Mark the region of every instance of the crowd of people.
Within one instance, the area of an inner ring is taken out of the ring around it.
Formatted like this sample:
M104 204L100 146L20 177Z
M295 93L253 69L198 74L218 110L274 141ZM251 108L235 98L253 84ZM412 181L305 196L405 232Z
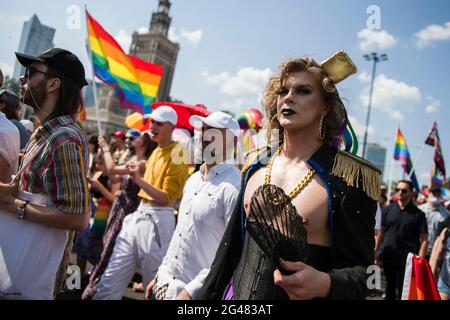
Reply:
M16 52L17 59L27 70L20 80L20 97L5 88L0 93L0 299L53 299L68 289L66 279L71 255L75 255L83 285L81 299L120 300L136 273L142 276L133 287L149 300L364 299L369 295L367 267L377 264L383 268L387 283L386 300L400 299L407 254L411 252L429 260L442 300L450 298L450 220L449 203L443 200L440 188L423 189L419 195L408 180L398 181L395 194L388 195L380 183L380 170L365 160L342 150L339 134L348 122L347 113L335 85L357 71L346 53L340 52L323 63L304 57L285 61L266 86L263 101L267 122L267 146L247 153L244 165L236 161L240 128L238 122L226 112L213 112L208 117L193 116L188 120L199 137L198 142L187 148L172 138L179 121L177 112L169 106L160 106L152 111L150 130L143 132L133 129L115 132L108 136L87 136L77 118L82 102L80 91L86 84L84 68L78 58L67 50L55 48L34 57ZM33 107L37 120L36 125L19 117L20 102ZM200 149L201 158L198 163L193 160Z

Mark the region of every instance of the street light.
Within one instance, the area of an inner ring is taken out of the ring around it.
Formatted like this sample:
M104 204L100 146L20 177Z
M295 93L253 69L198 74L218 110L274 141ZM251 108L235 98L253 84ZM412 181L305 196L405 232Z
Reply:
M385 54L378 55L378 53L374 52L369 55L368 53L362 56L368 61L373 61L373 67L371 83L369 101L366 121L364 138L363 147L363 152L362 157L365 158L366 154L366 150L368 131L370 116L372 100L374 83L376 71L376 64L379 62L383 61L387 61L388 59L387 55Z

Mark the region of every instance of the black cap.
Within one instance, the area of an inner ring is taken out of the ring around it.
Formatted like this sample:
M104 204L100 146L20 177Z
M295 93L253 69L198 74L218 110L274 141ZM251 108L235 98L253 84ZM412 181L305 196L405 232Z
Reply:
M19 62L25 67L27 67L33 63L38 62L46 64L56 70L60 74L65 77L71 80L81 88L88 84L85 78L85 71L83 66L77 56L70 52L64 49L58 48L54 48L46 51L41 54L37 57L16 52L16 56Z

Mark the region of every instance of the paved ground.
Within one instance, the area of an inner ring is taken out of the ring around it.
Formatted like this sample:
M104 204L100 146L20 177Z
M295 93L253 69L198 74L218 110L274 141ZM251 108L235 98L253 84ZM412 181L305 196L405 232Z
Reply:
M86 284L83 280L82 283L82 289L80 290L73 290L71 291L67 290L61 293L57 298L57 300L80 300L84 288ZM131 289L132 285L132 283L130 283L128 288L126 290L123 300L144 300L144 293L140 292L135 292ZM72 264L76 264L76 259L75 255L71 255L70 262ZM93 266L88 263L87 270L89 270ZM140 280L138 277L134 279L138 281Z
M58 300L80 300L83 289L79 290L69 291L64 292L57 297ZM129 287L126 290L123 300L144 300L144 293L140 292L134 292L131 288L132 284L130 283ZM382 296L385 291L381 290L380 291L376 291L372 293L373 294L366 299L368 300L383 300ZM381 283L381 287L385 289L386 283L383 272L382 272ZM74 264L76 263L76 259L73 254L71 257L71 263ZM88 270L92 267L89 263L86 270ZM136 277L135 281L139 281L140 279ZM87 284L82 283L83 288Z

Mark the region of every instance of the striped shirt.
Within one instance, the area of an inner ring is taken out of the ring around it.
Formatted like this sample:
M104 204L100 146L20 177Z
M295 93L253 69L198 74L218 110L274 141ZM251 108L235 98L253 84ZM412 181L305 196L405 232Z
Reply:
M39 126L30 139L25 151L25 155L22 163L26 163L31 159L30 163L21 174L20 188L24 191L36 194L46 194L58 210L66 214L85 214L90 212L90 201L87 177L89 161L88 142L84 132L76 121L76 117L71 115L65 115L50 120Z
M52 202L58 210L65 214L86 214L91 212L90 206L91 200L87 180L89 157L87 137L77 122L75 115L65 115L49 120L37 128L26 147L22 164L29 163L21 174L19 187L24 191L35 194L45 194ZM66 277L66 271L69 264L70 252L69 247L73 240L74 233L69 231L63 256L56 274L54 292L55 296L63 289Z

